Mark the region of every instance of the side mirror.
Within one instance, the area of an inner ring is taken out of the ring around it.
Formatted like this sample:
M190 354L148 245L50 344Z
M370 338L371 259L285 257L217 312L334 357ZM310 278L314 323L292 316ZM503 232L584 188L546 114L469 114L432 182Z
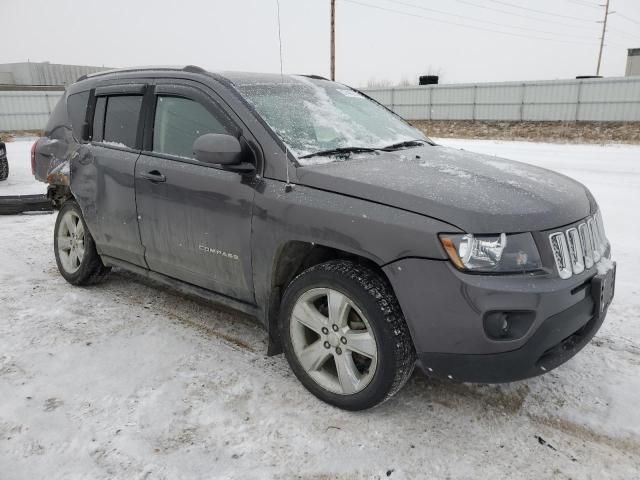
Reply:
M256 166L250 162L243 161L245 154L239 140L234 136L223 134L206 134L197 138L193 145L193 150L195 158L199 161L206 163L220 165L222 169L239 173L243 175L251 175L256 171Z
M209 133L201 136L196 139L193 145L193 150L195 158L199 161L204 163L217 164L224 166L241 164L242 160L242 148L239 141L236 137L230 135Z

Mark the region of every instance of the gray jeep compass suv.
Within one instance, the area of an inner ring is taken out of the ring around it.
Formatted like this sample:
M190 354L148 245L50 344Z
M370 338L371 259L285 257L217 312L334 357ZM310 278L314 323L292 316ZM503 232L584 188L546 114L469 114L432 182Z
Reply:
M507 382L541 374L565 362L589 342L602 323L613 295L615 270L596 201L584 186L562 175L528 165L441 147L363 93L319 77L210 72L190 67L116 70L81 78L67 89L32 153L36 178L49 183L48 196L59 211L54 237L55 255L61 275L73 285L87 285L101 280L112 266L122 268L255 316L269 332L269 354L284 352L297 378L316 396L338 407L355 410L373 407L401 389L416 364L428 375L452 381Z

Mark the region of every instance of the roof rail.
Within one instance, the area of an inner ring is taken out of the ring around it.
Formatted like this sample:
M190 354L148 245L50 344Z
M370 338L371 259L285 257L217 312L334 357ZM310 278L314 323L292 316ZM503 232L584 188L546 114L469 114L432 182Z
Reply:
M195 73L206 73L206 70L201 67L194 65L188 65L182 68L182 70L186 72Z
M317 80L325 80L330 81L327 78L319 75L313 74L303 74L299 76L301 76Z
M190 73L206 73L207 71L199 66L191 65L185 66L154 66L132 67L117 69L104 70L83 75L76 80L76 82L99 76L116 73L124 73L140 71L155 70L178 71L182 71Z

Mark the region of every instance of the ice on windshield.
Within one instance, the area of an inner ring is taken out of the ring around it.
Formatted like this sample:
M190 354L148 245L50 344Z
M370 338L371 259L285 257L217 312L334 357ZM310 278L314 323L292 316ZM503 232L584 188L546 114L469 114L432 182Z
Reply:
M353 147L380 148L401 142L426 138L423 134L379 105L345 86L325 80L319 80L301 76L285 76L282 82L267 82L242 84L237 87L243 95L255 108L265 121L295 155L303 166L317 163L317 159L300 157L331 149Z

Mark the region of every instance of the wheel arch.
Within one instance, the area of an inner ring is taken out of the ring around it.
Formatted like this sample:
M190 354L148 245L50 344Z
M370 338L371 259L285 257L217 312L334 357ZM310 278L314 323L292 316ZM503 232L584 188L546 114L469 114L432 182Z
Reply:
M63 206L65 202L70 201L77 201L70 188L69 185L59 184L49 184L47 188L47 197L51 202L54 209L59 209Z
M283 352L282 347L279 328L278 326L282 296L287 287L295 277L307 269L319 264L332 260L349 260L367 267L375 271L387 282L393 292L393 287L381 265L372 258L337 248L312 242L302 241L288 241L279 248L273 262L266 322L269 336L268 355L275 355Z

